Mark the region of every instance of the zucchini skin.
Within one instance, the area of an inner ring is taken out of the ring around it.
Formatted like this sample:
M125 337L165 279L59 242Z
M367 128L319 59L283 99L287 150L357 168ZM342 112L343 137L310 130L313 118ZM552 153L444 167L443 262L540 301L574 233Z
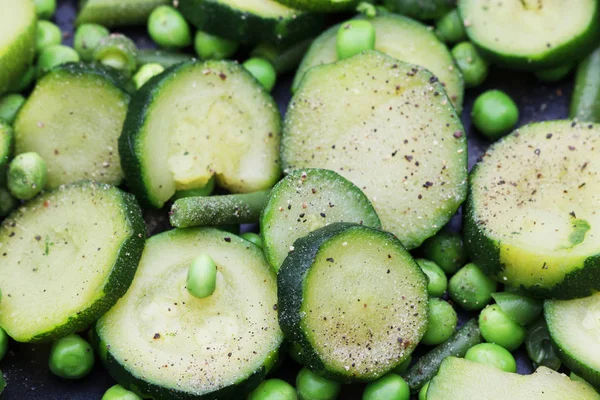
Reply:
M116 0L82 0L79 12L75 24L80 25L84 23L96 23L107 27L126 26L140 26L145 24L150 14L156 7L169 4L170 0L130 0L126 1Z
M318 12L329 12L352 11L359 4L359 0L346 0L342 1L326 0L276 0L280 3L293 8Z
M48 74L58 71L63 71L73 75L94 75L106 80L113 85L129 96L130 95L135 92L135 88L125 76L117 70L113 68L107 67L101 64L96 63L72 62L59 65L46 72Z
M456 0L384 0L384 5L390 10L407 16L413 18L421 20L426 20L439 19L456 6Z
M600 46L578 65L576 72L574 90L571 101L569 113L569 118L576 119L588 122L600 122Z

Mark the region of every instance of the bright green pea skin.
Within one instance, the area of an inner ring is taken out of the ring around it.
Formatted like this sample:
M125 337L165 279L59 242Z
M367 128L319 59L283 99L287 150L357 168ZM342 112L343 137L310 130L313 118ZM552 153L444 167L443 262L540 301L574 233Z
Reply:
M376 34L374 27L368 20L352 20L341 24L341 25L337 32L336 47L337 55L339 60L345 59L367 50L371 50L375 48Z
M108 29L101 25L93 23L86 23L77 27L74 37L74 48L79 54L82 60L87 61L92 61L94 52L98 45L102 40L110 35L110 33Z
M39 19L51 19L54 14L56 10L56 0L34 0L34 4L36 11L36 13Z
M246 68L262 85L266 90L270 92L274 88L276 81L277 75L275 70L272 64L268 61L264 59L255 57L247 60L243 63L244 68Z
M398 375L393 373L389 373L375 381L368 384L363 393L362 400L387 400L391 399L396 400L410 400L410 388L403 378Z
M436 298L430 298L429 303L428 327L421 341L422 344L433 346L444 342L451 337L454 332L458 322L457 314L453 307L446 301Z
M462 19L459 14L457 9L454 9L446 14L436 22L436 35L442 40L447 43L454 43L462 41L466 39L466 33Z
M121 386L117 384L108 389L104 394L101 400L141 400L143 399L133 392L127 390Z
M416 262L427 276L428 278L428 292L430 296L437 297L442 297L445 293L447 288L448 280L444 272L438 265L431 261L424 259L417 259Z
M483 309L492 299L492 294L497 290L497 283L486 275L473 263L469 263L462 268L450 279L448 287L449 294L451 298L457 305L466 310L471 311Z
M6 354L8 350L9 338L5 331L1 328L0 329L0 361L3 359Z
M472 122L477 129L490 140L496 140L503 136L512 130L518 122L519 116L519 111L518 107L512 99L505 93L499 90L489 90L478 96L475 101L471 112Z
M202 60L211 59L225 59L234 55L238 49L239 44L233 41L216 36L203 31L197 31L194 38L194 47L197 54Z
M514 321L524 326L529 324L532 322L541 314L543 306L543 301L539 299L535 299L521 295L517 293L509 292L503 292L492 293L492 297L506 315Z
M427 400L427 393L429 385L430 382L427 382L420 390L418 396L418 400Z
M30 65L23 75L18 79L12 82L8 90L9 93L19 93L24 91L29 88L35 79L37 70L35 66Z
M45 48L49 46L61 44L62 40L62 33L59 27L53 23L45 20L40 20L37 22L36 35L36 48L37 52L41 52Z
M249 396L247 400L297 400L298 398L296 391L293 386L282 380L278 379L270 379L262 382Z
M465 359L492 366L506 372L516 372L517 368L516 362L512 354L504 348L496 344L490 343L480 343L469 349L465 355Z
M455 61L462 73L466 88L477 87L483 83L487 77L489 72L489 67L487 62L481 57L472 43L468 42L461 42L454 47L451 52L455 60Z
M94 362L94 353L90 344L78 335L74 334L60 339L53 344L50 354L49 363L50 371L57 376L66 379L79 379L89 374L93 368Z
M134 42L129 38L121 34L112 34L100 41L93 53L93 59L105 65L118 70L127 76L131 76L136 69L137 65L137 48Z
M145 83L155 76L160 74L164 71L164 67L162 65L155 63L146 64L139 68L139 69L133 77L133 80L138 91Z
M572 64L561 66L550 69L540 70L533 73L535 77L542 82L556 82L561 80L567 76L573 68Z
M411 364L412 360L412 356L410 354L407 359L406 359L400 364L393 369L393 372L400 375L407 371Z
M148 20L148 31L151 38L160 46L166 48L183 48L189 46L192 42L190 29L186 21L179 11L172 6L158 6L151 14Z
M510 351L516 350L523 342L526 336L526 332L524 328L510 319L500 308L496 303L487 307L480 313L479 320L479 326L483 337L487 342L497 344Z
M341 384L322 377L314 373L306 368L302 368L298 374L296 380L296 386L299 400L334 400L337 398L341 388Z
M0 118L11 124L13 123L16 117L18 112L22 106L25 102L25 97L19 94L8 94L0 98Z
M207 254L201 254L195 259L193 261L188 270L186 287L188 292L195 297L201 299L211 296L214 292L216 288L217 268L215 263L211 257Z
M80 60L79 54L72 48L64 45L53 45L44 48L39 55L37 63L38 67L38 76L40 76L52 68L59 65L70 62L79 62Z
M243 239L244 239L251 242L257 246L261 248L263 247L262 240L261 236L255 233L251 232L247 232L240 235Z
M465 265L467 258L466 251L461 236L457 233L445 231L441 231L434 236L428 239L423 243L422 247L425 258L432 261L441 268L447 274L453 274L461 267Z
M35 152L30 152L17 155L10 163L7 175L7 186L13 196L22 200L28 200L34 197L42 191L47 182L47 169L46 164L42 158Z
M13 197L8 189L0 187L0 218L8 216L18 205L17 200Z

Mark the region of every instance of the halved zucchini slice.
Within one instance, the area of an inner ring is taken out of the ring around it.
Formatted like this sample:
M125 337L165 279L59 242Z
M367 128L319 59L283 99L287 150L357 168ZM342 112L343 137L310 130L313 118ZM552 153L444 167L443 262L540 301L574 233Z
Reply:
M107 27L126 26L142 26L146 24L149 16L154 9L161 5L169 5L173 1L165 0L82 0L80 9L77 15L76 24L79 25L86 23L96 23Z
M276 0L280 3L297 9L306 10L317 12L337 12L346 10L351 11L359 2L359 0Z

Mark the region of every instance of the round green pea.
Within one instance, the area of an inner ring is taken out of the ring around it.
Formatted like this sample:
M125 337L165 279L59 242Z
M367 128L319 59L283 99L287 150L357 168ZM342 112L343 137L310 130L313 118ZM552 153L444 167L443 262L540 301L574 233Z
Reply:
M342 60L353 56L364 51L375 49L376 33L372 24L367 20L352 20L342 24L337 32L336 48L338 59Z
M139 69L133 77L133 80L138 91L145 83L155 76L160 74L164 71L164 67L162 65L155 63L149 63L151 64L146 64L139 68Z
M362 400L387 400L391 399L396 400L410 400L410 388L403 378L398 375L393 373L390 373L367 385L363 393Z
M173 7L164 5L153 10L148 19L148 31L151 38L160 46L166 48L183 48L189 46L192 42L190 29L186 21L179 11Z
M35 66L30 65L26 71L16 80L11 83L8 89L8 92L13 93L19 93L24 91L29 88L35 79L37 70Z
M466 359L483 364L486 364L497 368L506 372L516 372L517 368L516 362L512 354L503 347L493 343L481 343L474 346L467 351L465 358Z
M186 287L188 292L193 296L200 299L208 297L212 295L216 289L217 269L216 264L210 256L206 254L200 254L192 263L188 270Z
M446 301L436 298L430 298L429 303L429 312L427 329L420 343L427 345L437 345L444 342L454 334L458 321L457 314L453 307Z
M416 261L423 271L427 276L428 280L428 292L430 296L437 297L442 297L445 293L447 288L448 280L444 272L438 265L431 261L424 259L417 259Z
M418 400L427 400L427 393L430 382L428 381L420 390L418 396Z
M78 379L83 377L90 373L94 364L94 353L90 344L78 335L74 334L60 339L53 344L50 354L49 363L50 371L57 376L66 379Z
M455 43L466 39L466 33L463 21L459 14L457 9L454 9L446 14L436 22L436 32L438 37L446 43Z
M0 187L0 217L5 217L9 215L18 205L17 200L13 197L8 189Z
M508 133L517 124L519 117L519 109L513 100L505 93L499 90L489 90L478 96L475 101L471 112L472 122L477 129L490 140L496 140Z
M479 318L479 325L482 336L486 342L497 344L512 352L519 347L524 341L526 336L526 332L524 328L510 319L501 309L497 304L492 304L481 311Z
M133 392L127 390L121 386L117 384L108 389L104 394L101 400L141 400L143 399Z
M451 52L455 60L455 61L462 73L466 88L472 88L478 86L484 82L488 75L489 70L488 63L481 57L472 43L468 42L461 42L454 47Z
M101 25L93 23L86 23L77 27L74 37L74 48L79 54L82 60L87 61L93 60L94 51L102 40L110 35L110 33L108 29Z
M30 152L17 155L10 163L7 175L7 186L13 196L22 200L28 200L32 198L42 191L47 182L47 171L46 164L42 158L35 152Z
M93 53L93 59L107 66L111 67L120 71L127 76L130 76L135 70L137 66L137 48L134 42L129 38L121 34L112 34L100 41Z
M277 74L272 64L268 61L264 59L260 58L250 58L243 63L243 65L262 85L266 90L270 92L273 88L275 86Z
M0 361L3 359L6 354L8 350L9 338L5 331L0 327Z
M49 46L61 44L62 40L62 33L59 27L53 23L45 20L40 20L37 22L36 37L36 48L37 52L41 52L45 48Z
M251 242L257 246L261 248L263 247L262 243L262 239L261 236L255 233L251 232L247 232L240 235L243 239L244 239Z
M38 69L38 77L54 67L65 63L74 62L79 62L80 60L79 54L72 48L64 45L53 45L44 48L39 55L37 63Z
M51 19L54 14L56 10L56 0L34 0L34 4L37 15L39 19Z
M18 112L22 106L25 102L25 97L19 94L8 94L0 98L0 118L11 124L13 123L16 117Z
M457 305L466 310L470 311L483 309L492 299L492 294L496 292L497 287L497 283L486 275L473 263L469 263L462 268L450 279L448 287L449 294L451 298Z
M201 59L223 59L228 58L234 55L238 49L239 45L236 42L213 35L210 34L203 31L197 31L194 38L194 47L196 52Z
M441 231L434 236L428 239L424 242L422 247L425 258L437 264L447 274L453 274L466 263L467 259L466 252L461 236L457 233L445 231Z
M406 359L401 363L393 369L393 372L400 375L407 371L411 364L412 360L412 356L410 354L407 359Z
M570 72L573 66L572 64L568 64L563 66L557 67L550 69L539 70L534 73L535 77L539 80L543 82L556 82L561 80L567 76Z
M296 380L296 386L299 400L333 400L337 398L341 388L341 384L322 377L314 373L306 368L302 368L298 374Z
M248 400L297 400L298 398L296 391L293 386L282 380L278 379L271 379L263 381L248 397Z

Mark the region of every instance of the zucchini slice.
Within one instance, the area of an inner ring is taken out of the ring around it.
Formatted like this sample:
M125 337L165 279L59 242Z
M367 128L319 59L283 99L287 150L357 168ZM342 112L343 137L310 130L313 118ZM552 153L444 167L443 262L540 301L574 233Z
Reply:
M566 399L589 400L599 400L600 396L592 387L585 383L573 381L567 376L545 367L539 367L532 375L520 375L516 373L505 372L495 367L456 357L448 357L442 363L438 375L431 381L427 393L427 400L469 399L490 400L561 400Z
M276 0L280 3L298 9L319 12L328 12L351 11L356 7L360 0Z
M440 41L432 30L420 23L404 16L387 13L383 13L369 20L373 25L376 31L376 50L386 54L401 61L422 66L435 74L443 84L446 92L459 113L462 107L464 92L464 82L460 70L456 67L451 54L444 43ZM336 35L340 25L336 25L321 34L313 43L306 54L296 73L292 87L293 92L297 90L304 75L313 66L331 63L337 61L336 40Z
M292 172L276 185L271 192L268 203L263 210L261 218L261 232L265 255L275 271L279 269L294 242L299 238L306 236L309 232L335 222L353 222L376 228L381 228L381 223L371 203L358 187L333 171L321 169L300 169Z
M299 356L303 364L320 375L344 382L373 380L385 374L410 356L426 330L428 313L427 278L410 255L392 234L355 224L335 223L319 229L296 241L278 273L278 297L279 323L288 340L301 349Z
M79 182L44 193L21 207L5 220L0 228L0 288L2 295L0 306L0 326L14 339L21 342L50 341L84 329L112 306L126 291L134 275L144 246L145 228L140 209L133 196L111 186L89 182Z
M436 20L442 17L456 7L456 0L382 0L385 7L391 11L408 16L408 17L423 20Z
M103 361L112 376L123 386L139 393L146 398L199 400L226 399L238 399L257 386L277 360L278 350L283 338L277 322L277 292L275 275L265 260L259 247L230 233L211 228L176 229L155 236L148 240L134 280L128 292L96 325L97 343ZM218 266L216 291L209 298L199 299L189 294L185 287L188 268L191 262L201 253L208 253Z
M600 337L598 333L600 329L600 292L591 296L574 300L547 300L544 304L544 314L552 341L559 350L558 354L568 368L600 390Z
M98 65L74 64L61 65L47 73L37 84L33 92L21 109L14 124L15 136L15 153L36 152L45 160L48 170L48 187L53 188L84 179L115 185L119 184L123 178L118 151L118 140L126 114L130 97L124 90L126 81L112 69Z
M312 68L306 75L292 100L286 116L282 146L282 159L286 172L301 168L312 167L334 170L352 182L366 194L376 210L384 229L395 234L407 249L415 248L445 225L465 198L467 189L467 159L466 136L459 118L437 79L423 68L403 63L376 51L369 51L345 60Z
M475 263L502 283L517 287L536 297L567 299L587 296L600 289L600 215L596 212L598 197L595 185L600 164L600 125L580 124L569 121L554 121L529 124L491 146L471 173L469 198L464 214L464 231L467 250Z
M96 23L107 27L128 26L142 26L146 24L149 16L154 9L161 5L168 5L173 2L167 0L81 0L81 8L77 16L76 22L77 26L86 23Z
M205 62L188 62L175 65L143 86L133 98L119 142L119 150L123 167L128 183L132 190L143 203L159 208L178 191L202 188L215 176L218 185L235 193L248 193L270 188L280 177L279 152L281 124L280 114L272 98L256 80L242 67L236 63L227 61L209 61Z
M541 69L562 66L587 55L600 40L600 6L597 0L475 0L458 0L458 9L463 19L467 34L472 42L478 47L482 55L498 65L535 71Z
M298 10L285 6L274 0L179 0L179 9L182 13L196 28L233 41L244 43L257 44L263 41L276 44L291 44L310 37L321 30L325 20L321 15Z

